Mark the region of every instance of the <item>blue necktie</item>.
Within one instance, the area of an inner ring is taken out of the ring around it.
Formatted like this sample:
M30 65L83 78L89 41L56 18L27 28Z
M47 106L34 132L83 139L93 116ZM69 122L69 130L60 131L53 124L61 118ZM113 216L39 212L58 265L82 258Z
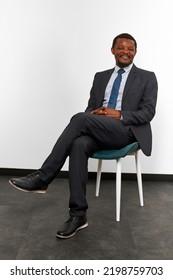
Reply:
M110 97L108 104L108 107L111 108L115 109L118 95L121 82L122 78L122 74L126 71L122 68L121 67L118 71L118 75L115 80L113 85Z

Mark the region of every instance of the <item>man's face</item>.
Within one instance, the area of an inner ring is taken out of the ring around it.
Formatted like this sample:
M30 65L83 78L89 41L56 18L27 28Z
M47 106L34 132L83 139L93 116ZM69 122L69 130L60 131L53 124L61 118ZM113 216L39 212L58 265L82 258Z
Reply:
M134 56L136 55L135 42L132 40L124 38L118 38L115 45L114 46L111 50L111 51L115 58L116 62L117 65L122 68L123 67L125 67L129 65L133 62Z

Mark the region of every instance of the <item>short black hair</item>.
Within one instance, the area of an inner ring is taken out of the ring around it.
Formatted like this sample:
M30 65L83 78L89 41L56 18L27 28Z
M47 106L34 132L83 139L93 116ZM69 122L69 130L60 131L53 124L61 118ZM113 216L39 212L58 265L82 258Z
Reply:
M118 38L124 38L128 39L133 40L135 44L135 48L137 49L137 43L133 36L127 33L123 33L118 35L114 38L112 45L112 47L113 49L115 45Z

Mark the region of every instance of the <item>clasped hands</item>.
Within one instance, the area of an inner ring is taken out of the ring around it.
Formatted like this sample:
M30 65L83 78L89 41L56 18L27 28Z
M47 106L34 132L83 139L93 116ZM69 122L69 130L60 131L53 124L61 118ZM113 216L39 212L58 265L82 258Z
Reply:
M107 106L103 106L99 108L94 110L91 112L92 114L101 115L108 117L116 118L117 119L121 119L121 112L117 110L111 108L105 107Z

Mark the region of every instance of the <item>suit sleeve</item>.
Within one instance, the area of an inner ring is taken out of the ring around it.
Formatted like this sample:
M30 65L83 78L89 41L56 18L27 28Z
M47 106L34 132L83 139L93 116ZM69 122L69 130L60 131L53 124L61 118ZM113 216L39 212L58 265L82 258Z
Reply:
M148 74L143 82L142 81L141 83L142 79L137 81L139 86L136 90L137 94L136 92L135 98L129 96L124 103L125 103L121 110L122 118L124 125L142 125L150 122L153 118L155 114L155 109L157 100L157 96L158 86L156 77L154 73L152 72L148 72ZM132 105L130 107L130 104L134 104Z

